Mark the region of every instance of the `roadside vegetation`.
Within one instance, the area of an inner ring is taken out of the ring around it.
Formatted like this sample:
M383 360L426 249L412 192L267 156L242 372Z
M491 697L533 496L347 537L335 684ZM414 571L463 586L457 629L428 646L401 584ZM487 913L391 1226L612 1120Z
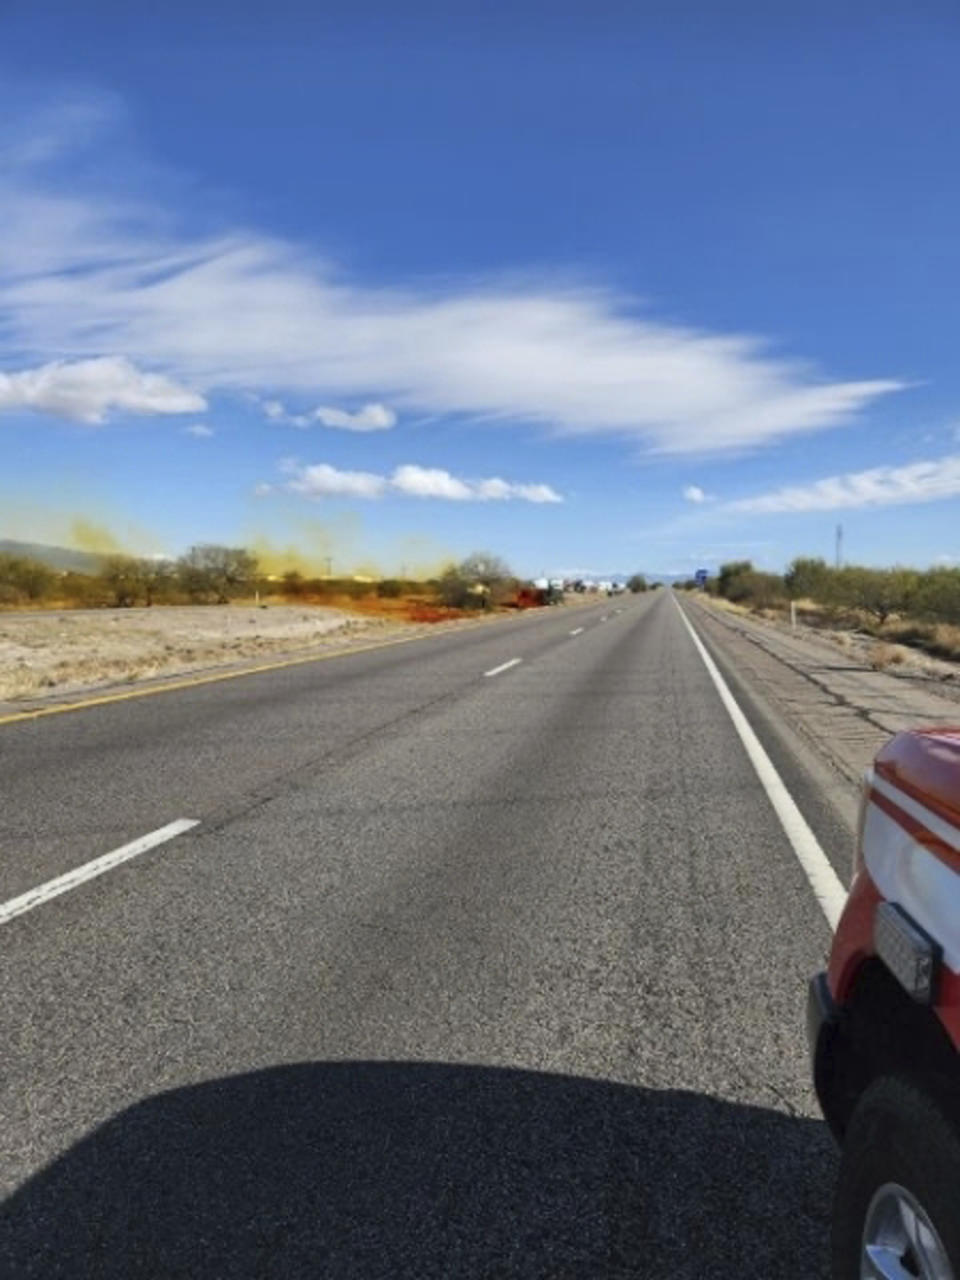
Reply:
M440 621L478 610L532 607L552 602L558 593L544 591L516 577L503 559L491 553L477 552L428 579L318 576L311 577L294 570L280 575L263 573L255 555L245 548L198 543L175 561L119 555L105 555L91 571L57 570L36 559L0 552L0 609L125 608L160 605L221 605L237 601L315 604L414 621Z
M907 645L948 660L960 660L960 568L941 567L919 570L903 567L879 568L851 565L835 568L818 558L797 558L782 575L756 569L750 561L736 561L721 565L716 575L706 580L707 593L762 616L788 618L792 604L800 623L825 629L855 631L878 640L876 666L887 666L899 660L892 645ZM679 585L684 589L695 590L698 584L692 579Z

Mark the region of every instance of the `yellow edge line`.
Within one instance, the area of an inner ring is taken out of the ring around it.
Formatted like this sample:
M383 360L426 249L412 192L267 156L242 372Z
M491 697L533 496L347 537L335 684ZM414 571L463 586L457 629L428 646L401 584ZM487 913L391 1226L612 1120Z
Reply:
M209 674L173 681L155 686L99 696L0 716L0 726L140 698L206 685L277 670L391 647L429 637L432 632L325 653L287 659L255 667Z

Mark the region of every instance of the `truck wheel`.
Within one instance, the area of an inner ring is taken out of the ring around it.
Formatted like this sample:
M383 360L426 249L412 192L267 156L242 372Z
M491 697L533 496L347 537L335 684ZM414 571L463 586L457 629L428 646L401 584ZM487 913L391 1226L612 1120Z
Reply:
M885 1076L869 1087L860 1099L847 1130L835 1202L832 1237L833 1280L960 1280L960 1132L943 1107L928 1093L905 1079Z

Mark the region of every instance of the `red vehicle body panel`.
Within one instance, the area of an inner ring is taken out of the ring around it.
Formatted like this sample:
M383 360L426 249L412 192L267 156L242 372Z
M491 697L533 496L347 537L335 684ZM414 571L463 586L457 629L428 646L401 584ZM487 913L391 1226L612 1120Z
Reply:
M857 870L834 939L828 971L829 991L839 1006L845 1004L861 964L874 954L873 928L876 905L885 900L896 901L943 948L944 957L934 1011L956 1047L960 1050L960 801L960 730L931 729L898 734L878 755L872 776L867 780Z

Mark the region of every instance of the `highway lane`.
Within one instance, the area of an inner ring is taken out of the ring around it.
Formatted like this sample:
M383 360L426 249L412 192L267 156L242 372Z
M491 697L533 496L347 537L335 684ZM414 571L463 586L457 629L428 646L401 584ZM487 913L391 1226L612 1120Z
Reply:
M827 949L829 929L671 598L664 592L565 638L546 622L518 665L491 679L477 673L500 642L405 647L410 660L351 681L295 687L273 720L273 699L255 681L208 687L192 711L192 736L173 723L167 751L212 755L215 731L229 752L249 686L252 718L272 746L235 791L218 775L201 825L166 845L3 926L0 1031L6 1051L0 1093L7 1202L0 1228L0 1275L49 1276L255 1275L569 1277L822 1275L834 1154L809 1090L802 1024L804 983ZM321 704L349 711L370 728L317 751ZM139 703L162 726L180 694ZM80 735L91 711L46 722ZM393 714L363 722L360 706L387 701ZM172 789L166 819L184 814L184 793Z
M613 620L620 602L602 600L586 607L530 612L458 631L440 630L432 635L243 677L0 726L0 774L2 778L0 903L180 816L204 817L256 802L278 780L457 693L506 660L534 660L553 644L570 642L569 630Z

